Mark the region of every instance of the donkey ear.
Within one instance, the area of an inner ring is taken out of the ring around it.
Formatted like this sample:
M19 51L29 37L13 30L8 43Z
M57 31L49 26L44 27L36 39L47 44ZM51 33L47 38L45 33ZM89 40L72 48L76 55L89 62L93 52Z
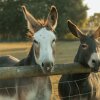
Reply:
M95 39L100 38L100 26L99 26L95 33L94 32L93 36Z
M68 21L68 27L70 31L71 31L73 35L79 38L83 37L84 36L85 36L79 29L76 25L69 20Z
M31 34L32 33L36 32L39 28L39 24L37 20L29 13L25 6L22 6L22 8L25 18L27 22L27 25L30 32L31 30Z
M55 29L57 25L58 18L58 14L57 10L55 6L51 6L50 12L49 12L47 20L48 20L48 26L54 30L55 30Z

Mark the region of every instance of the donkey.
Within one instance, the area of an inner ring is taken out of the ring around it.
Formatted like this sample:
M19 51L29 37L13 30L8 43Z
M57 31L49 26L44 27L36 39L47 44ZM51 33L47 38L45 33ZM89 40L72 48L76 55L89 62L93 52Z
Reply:
M15 90L14 85L15 87L14 83L15 85L15 80L0 80L0 100L14 100L16 99L11 99L10 96L7 95L10 95L14 92L15 92ZM0 67L10 66L14 66L15 64L19 62L19 59L16 58L10 55L6 55L8 56L0 56ZM9 94L9 93L10 93L11 94Z
M70 74L62 75L59 82L58 87L59 97L60 95L61 100L100 100L100 74L98 73L93 73L89 72L91 73L84 73L74 74ZM90 67L92 71L97 72L99 68L100 63L100 59L99 55L100 51L99 52L100 48L99 49L100 45L99 41L100 35L100 27L98 28L94 34L87 34L87 35L82 33L75 24L74 24L70 21L68 21L68 26L73 35L79 38L80 40L80 45L77 53L75 57L74 62L80 63L81 64L85 66L83 67Z
M8 56L0 56L0 65L1 67L6 66L12 66L19 62L19 59L16 58L10 55L6 55Z
M25 6L22 6L22 8L25 18L27 22L27 24L29 31L28 36L32 38L32 45L29 53L27 57L16 63L14 66L18 66L40 65L41 69L44 72L42 73L47 73L52 71L53 69L54 64L55 60L55 45L56 37L54 33L54 31L57 25L58 15L58 14L57 10L55 6L51 6L51 7L50 11L46 20L36 20L30 13L26 8ZM0 87L5 89L0 91L0 95L3 97L11 98L9 99L12 100L50 100L51 96L52 88L50 78L47 76L43 76L45 77L38 77L24 78L12 80L7 80L0 81ZM6 86L10 87L8 88L8 90ZM6 99L1 99L4 100Z
M57 25L58 15L57 10L55 6L51 6L50 12L47 18L48 19L44 21L38 20L36 20L28 11L25 6L22 6L23 11L25 18L27 22L28 28L30 33L28 35L33 39L33 43L30 51L28 56L24 59L22 60L18 63L16 65L35 65L39 64L41 68L43 72L43 73L47 73L52 71L53 69L55 58L55 48L54 50L55 45L56 37L54 33L54 31ZM52 86L51 85L50 78L47 76L43 77L37 77L33 78L25 79L18 80L18 82L17 86L24 85L28 85L25 87L18 87L17 91L18 93L18 100L50 100Z

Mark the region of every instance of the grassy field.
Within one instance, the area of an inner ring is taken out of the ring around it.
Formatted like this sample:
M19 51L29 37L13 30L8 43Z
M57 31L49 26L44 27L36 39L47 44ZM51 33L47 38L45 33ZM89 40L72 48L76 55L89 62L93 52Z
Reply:
M74 57L77 51L77 50L79 43L80 42L74 41L70 42L66 41L68 42L57 42L56 49L56 63L68 63L73 62ZM28 53L31 46L31 43L30 42L26 42L26 43L21 42L19 43L1 43L0 46L0 56L7 55L11 55L16 57L20 59L22 59L27 56ZM58 76L52 76L51 78L52 82L53 90L52 100L59 100L58 94L57 91L57 85L59 84L57 84L60 77L60 75Z

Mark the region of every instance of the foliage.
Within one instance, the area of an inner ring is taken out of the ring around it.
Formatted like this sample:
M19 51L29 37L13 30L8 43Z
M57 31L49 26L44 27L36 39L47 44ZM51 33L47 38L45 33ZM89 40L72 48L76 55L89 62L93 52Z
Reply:
M6 0L2 0L1 2L0 0L0 34L3 34L3 38L2 36L3 39L6 38L4 39L8 38L8 39L12 38L12 39L18 36L19 34L20 36L21 37L17 37L23 39L22 37L25 35L21 34L21 33L25 32L25 25L24 27L25 20L24 22L22 11L21 12L19 1Z
M72 34L73 33L69 33L67 34L66 34L64 38L67 40L72 40L70 41L74 40L78 40L79 39Z
M53 2L50 4L53 4L57 6L58 11L59 15L58 28L57 29L58 35L60 38L64 36L64 34L68 33L67 24L67 20L69 20L69 19L73 21L75 24L79 25L79 26L83 24L86 18L87 14L86 12L88 8L87 7L86 5L83 5L83 0L69 0L71 1L67 0L53 0L55 1L50 0Z
M100 13L96 13L92 16L90 16L89 20L88 18L87 26L92 27L90 28L95 28L96 26L96 28L100 25L99 21L100 23Z
M83 0L51 0L0 0L0 37L1 37L0 39L7 39L7 37L10 41L11 37L13 39L17 38L18 39L24 40L25 38L25 34L27 31L26 22L25 20L22 12L21 7L22 4L26 5L29 11L37 18L47 18L47 16L49 9L51 5L55 5L57 8L59 16L58 25L56 32L56 33L60 38L64 36L65 33L66 35L67 29L67 23L66 23L68 19L69 19L76 23L77 24L82 25L84 21L86 18L86 14L87 6L85 5L83 5Z

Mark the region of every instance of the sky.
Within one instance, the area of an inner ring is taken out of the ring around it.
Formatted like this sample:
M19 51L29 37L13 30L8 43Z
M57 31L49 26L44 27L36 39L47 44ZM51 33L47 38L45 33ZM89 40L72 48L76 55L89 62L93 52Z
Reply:
M84 3L87 4L87 5L89 9L87 12L89 17L90 16L93 15L95 13L100 13L100 0L84 0Z

